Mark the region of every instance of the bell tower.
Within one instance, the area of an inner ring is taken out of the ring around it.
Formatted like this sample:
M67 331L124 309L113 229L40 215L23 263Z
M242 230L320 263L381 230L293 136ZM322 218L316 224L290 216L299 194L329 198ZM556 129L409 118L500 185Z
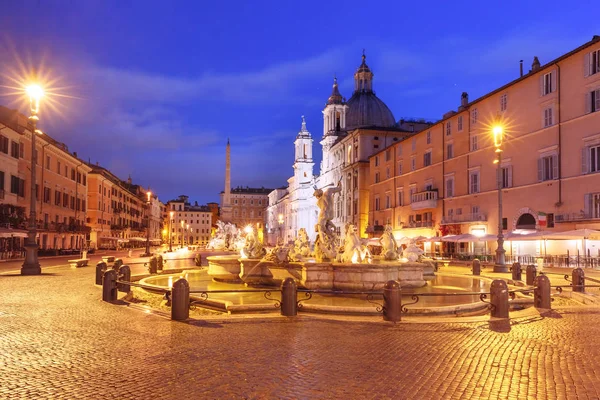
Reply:
M348 107L345 100L341 95L338 88L337 80L334 76L334 80L331 97L329 97L324 110L323 109L324 121L324 129L323 136L335 135L339 135L341 131L344 131L346 126L346 115Z
M298 133L294 143L295 147L295 161L293 166L295 178L297 183L311 182L313 178L313 170L314 164L312 154L313 140L310 133L307 129L305 118L303 115L301 129Z

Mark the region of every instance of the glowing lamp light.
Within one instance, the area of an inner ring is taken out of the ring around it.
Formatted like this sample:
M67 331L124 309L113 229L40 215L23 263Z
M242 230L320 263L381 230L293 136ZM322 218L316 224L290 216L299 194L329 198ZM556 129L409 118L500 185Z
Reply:
M26 87L25 90L30 99L30 103L31 113L35 115L39 112L39 104L40 100L44 95L44 91L38 84L33 84Z
M501 147L503 139L503 132L504 130L502 126L497 125L495 126L494 126L492 130L494 139L494 145L497 149L496 151L500 150L497 148Z
M248 234L252 232L253 230L251 225L247 225L244 229L244 231Z
M283 222L283 214L279 214L278 216L278 220L279 224L282 224Z
M148 191L147 194L147 198L148 202L150 202L151 194L152 194L151 191Z

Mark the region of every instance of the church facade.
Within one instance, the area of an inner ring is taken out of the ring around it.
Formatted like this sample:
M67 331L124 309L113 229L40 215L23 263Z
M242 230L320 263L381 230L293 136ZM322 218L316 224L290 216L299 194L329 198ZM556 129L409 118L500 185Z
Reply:
M301 129L295 140L295 151L294 174L288 181L287 188L277 189L270 194L266 225L268 243L273 244L279 239L288 242L295 238L300 228L305 228L311 240L315 238L315 228L318 212L314 190L336 186L341 180L342 192L335 197L335 217L332 221L337 228L339 234L343 235L346 224L356 225L361 236L366 238L369 209L369 157L386 147L429 126L425 121L396 121L391 111L373 92L373 74L366 62L366 56L363 54L361 63L354 75L354 91L350 99L346 100L340 93L336 78L333 84L332 92L327 101L323 110L323 134L320 142L322 149L322 159L318 176L313 173L312 147L313 141L303 117Z

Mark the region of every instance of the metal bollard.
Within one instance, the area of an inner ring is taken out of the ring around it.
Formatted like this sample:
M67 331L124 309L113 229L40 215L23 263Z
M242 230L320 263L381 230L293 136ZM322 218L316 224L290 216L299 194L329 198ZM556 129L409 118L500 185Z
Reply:
M148 269L150 274L156 274L157 272L157 264L158 264L156 256L152 256L150 259L149 265L149 269Z
M521 281L522 279L522 273L521 266L519 262L514 262L516 263L513 263L511 268L512 274L512 280L515 281Z
M491 295L490 302L493 307L491 311L491 316L498 318L509 318L509 293L507 285L505 281L497 279L493 281L491 285L490 290Z
M195 256L194 261L196 266L201 266L202 261L201 254L199 253Z
M173 285L171 293L172 302L171 309L171 319L177 321L184 321L189 318L189 309L190 303L189 292L190 290L188 281L183 278L179 278Z
M296 316L298 311L297 296L297 284L293 278L287 277L283 282L281 286L281 315L291 317Z
M530 286L534 285L534 282L537 274L537 270L535 265L528 265L526 268L526 284Z
M481 271L481 264L479 259L475 259L473 260L472 269L473 275L480 275Z
M401 320L401 289L400 284L394 280L390 280L385 283L383 291L383 319L386 321L397 322Z
M159 254L157 257L157 270L162 272L164 264L164 260L162 256L162 255Z
M95 284L98 285L102 285L103 275L107 268L107 264L102 261L97 263L96 268Z
M120 281L124 281L129 282L131 281L131 271L129 266L128 265L124 265L119 268L118 277L119 282ZM130 286L129 284L121 283L117 283L117 290L121 292L128 293L130 290Z
M123 264L123 263L122 259L118 258L114 260L114 263L112 269L116 271L120 270L119 269Z
M538 308L551 309L551 288L550 281L548 277L544 275L540 275L535 279L534 298L534 307Z
M102 300L108 302L113 302L117 300L116 274L116 271L112 270L108 270L104 273L102 285Z
M572 275L572 291L575 292L581 292L581 293L585 292L585 274L582 268L577 268L573 270Z

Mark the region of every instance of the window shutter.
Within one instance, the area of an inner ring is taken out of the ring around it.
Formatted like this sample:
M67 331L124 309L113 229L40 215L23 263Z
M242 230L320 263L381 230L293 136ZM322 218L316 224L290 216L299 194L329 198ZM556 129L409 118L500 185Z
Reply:
M590 73L591 67L591 53L588 53L584 55L584 77L588 77Z
M591 214L591 194L585 194L584 197L584 213L586 216L590 216Z
M587 174L588 172L588 161L589 147L584 147L582 148L581 159L581 173L583 174Z
M557 179L559 178L558 173L558 156L557 154L552 156L552 179Z
M513 186L512 181L512 165L510 165L506 168L508 168L508 187L512 187Z
M586 109L585 113L587 114L591 113L591 92L587 92L585 95L585 105Z
M544 96L544 74L541 74L540 79L540 96Z
M551 72L551 88L552 90L550 91L555 92L557 89L557 71L555 70Z
M543 159L539 158L541 159L538 159L538 180L539 182L543 181Z

